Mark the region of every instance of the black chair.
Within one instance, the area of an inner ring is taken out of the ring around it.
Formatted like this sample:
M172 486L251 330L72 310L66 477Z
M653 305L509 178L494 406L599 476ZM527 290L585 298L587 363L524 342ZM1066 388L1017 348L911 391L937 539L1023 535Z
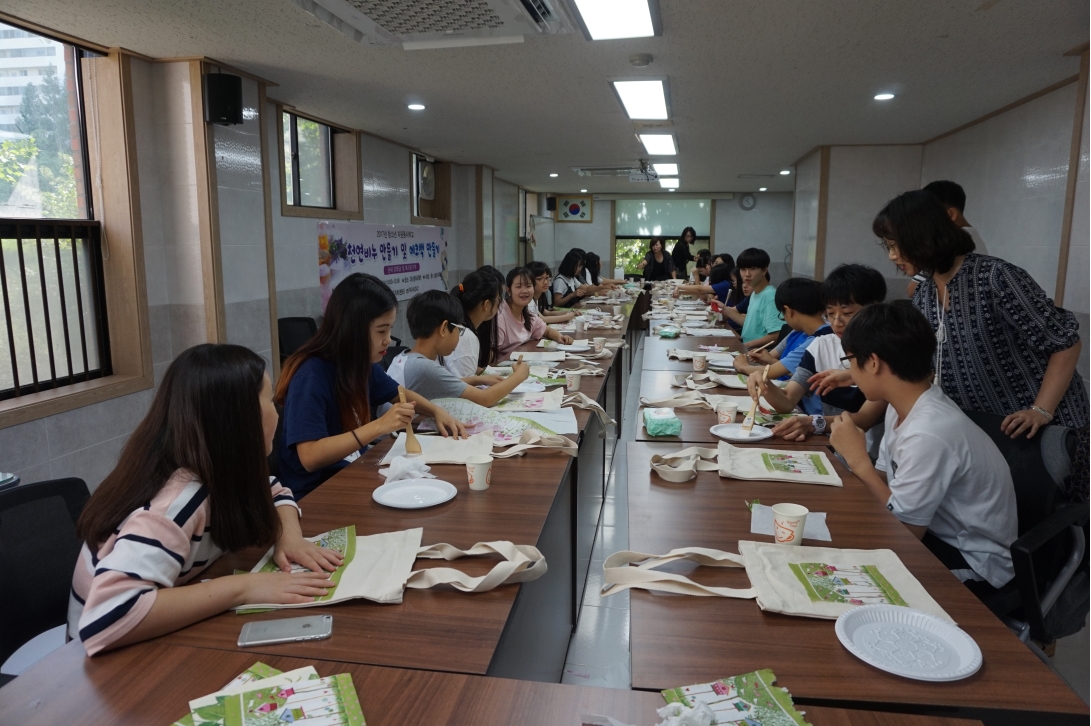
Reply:
M381 364L384 370L388 370L391 363L396 356L409 349L407 346L402 345L402 341L399 338L392 336L392 345L388 347L388 349L381 362Z
M3 574L3 596L0 600L0 663L4 662L17 650L37 635L66 623L73 575L82 543L75 534L75 525L90 494L84 481L76 477L20 485L0 492L0 570ZM0 675L0 685L10 681L14 676Z
M1009 464L1016 495L1019 537L1010 547L1015 573L1013 581L985 599L985 604L1014 630L1024 642L1050 643L1081 628L1088 610L1088 503L1080 500L1070 490L1070 473L1077 442L1075 430L1061 426L1046 426L1032 440L1022 436L1013 440L1001 431L1002 415L967 411L968 416L993 439Z
M287 317L278 319L278 332L281 364L316 334L318 327L314 319L309 317Z

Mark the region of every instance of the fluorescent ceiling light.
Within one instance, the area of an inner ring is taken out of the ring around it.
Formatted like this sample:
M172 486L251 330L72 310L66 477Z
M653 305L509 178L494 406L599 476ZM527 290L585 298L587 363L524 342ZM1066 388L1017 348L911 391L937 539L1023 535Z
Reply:
M762 187L758 189L760 192L764 192L767 191L767 187Z
M792 172L789 170L782 170L778 173L780 173L780 175L788 175Z
M672 189L679 187L679 178L660 178L659 181L661 188Z
M650 37L655 34L648 0L575 0L579 13L592 40L627 38Z
M874 96L874 99L880 101L885 101L893 99L895 96L891 93L881 93Z
M639 138L649 155L673 155L677 154L677 149L673 135L667 134L640 134Z
M669 118L665 93L665 83L661 80L636 80L632 81L612 81L613 85L629 118L635 120L665 120Z
M674 163L657 163L652 166L659 176L678 176L678 165Z
M557 173L551 173L548 175L552 178L555 178L559 176Z
M586 189L581 189L580 192L583 193L587 193L588 190Z
M425 110L426 107L422 104L417 103L413 103L408 105L408 109L414 111L420 111Z

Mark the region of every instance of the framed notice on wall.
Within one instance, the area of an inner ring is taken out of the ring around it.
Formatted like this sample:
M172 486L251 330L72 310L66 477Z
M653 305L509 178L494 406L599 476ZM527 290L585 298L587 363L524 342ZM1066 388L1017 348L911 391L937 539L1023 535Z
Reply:
M592 222L593 210L593 200L591 196L584 195L557 196L556 217L557 222Z

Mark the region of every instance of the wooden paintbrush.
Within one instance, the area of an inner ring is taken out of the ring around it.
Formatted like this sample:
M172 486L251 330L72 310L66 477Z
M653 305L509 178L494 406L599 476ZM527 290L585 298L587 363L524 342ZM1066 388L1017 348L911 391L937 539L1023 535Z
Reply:
M760 396L760 391L759 395L754 398L752 406L749 412L741 425L742 431L749 436L751 434L754 424L756 415L758 411ZM763 372L763 383L768 383L769 366L766 366Z
M410 421L406 427L406 436L405 447L406 453L411 455L416 454L422 454L422 449L412 429L412 422ZM400 403L407 403L404 387L400 386L398 388Z

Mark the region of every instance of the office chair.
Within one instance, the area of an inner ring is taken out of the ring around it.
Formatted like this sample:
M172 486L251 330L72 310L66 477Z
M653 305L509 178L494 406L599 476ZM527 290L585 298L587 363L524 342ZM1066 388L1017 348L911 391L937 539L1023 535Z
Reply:
M984 600L985 604L1007 624L1023 641L1050 644L1056 639L1080 631L1088 610L1088 503L1080 500L1070 489L1070 475L1076 447L1076 431L1070 428L1056 425L1043 427L1033 439L1012 439L1000 430L1004 415L967 411L968 416L993 439L1009 464L1016 494L1019 538L1010 546L1015 572L1015 579ZM1043 657L1038 648L1032 647L1039 656Z
M0 570L4 595L0 603L0 663L4 662L23 645L41 633L67 623L69 600L75 566L82 544L75 534L75 525L90 494L86 482L76 477L27 484L0 491ZM0 675L0 686L12 680L14 676Z
M278 319L278 332L281 364L317 333L318 326L314 319L309 317L287 317Z

